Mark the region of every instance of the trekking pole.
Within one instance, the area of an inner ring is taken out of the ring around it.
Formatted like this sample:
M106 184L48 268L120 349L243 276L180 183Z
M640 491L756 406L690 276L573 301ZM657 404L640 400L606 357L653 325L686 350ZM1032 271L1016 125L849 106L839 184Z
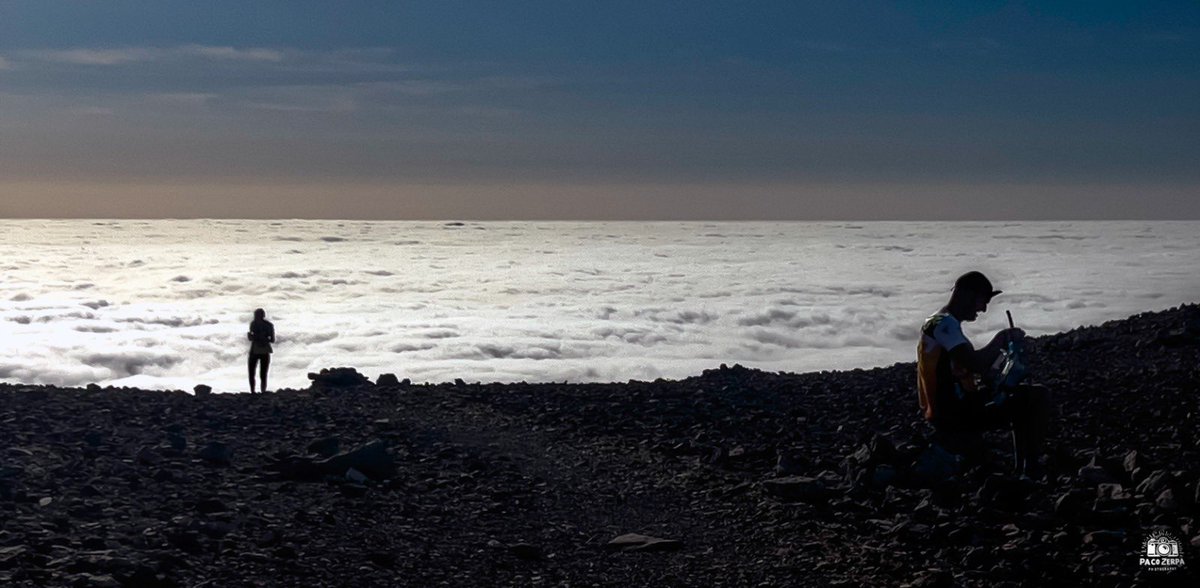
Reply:
M1014 328L1014 324L1012 316L1010 311L1006 309L1006 314L1010 328Z

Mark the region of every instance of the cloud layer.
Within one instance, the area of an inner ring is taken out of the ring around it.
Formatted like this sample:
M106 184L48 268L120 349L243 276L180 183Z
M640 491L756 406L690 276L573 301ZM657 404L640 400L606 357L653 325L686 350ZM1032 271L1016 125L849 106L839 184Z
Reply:
M1200 287L1200 225L1194 222L992 223L482 223L306 221L1 221L0 266L0 380L71 385L92 383L187 389L200 382L228 391L245 388L246 325L254 308L265 307L278 332L271 387L307 385L306 372L337 365L355 366L372 377L387 371L418 381L606 381L685 377L724 362L791 371L863 367L913 360L916 328L943 303L954 277L967 269L981 268L1006 292L967 334L980 340L1003 325L1005 308L1034 335L1191 301Z

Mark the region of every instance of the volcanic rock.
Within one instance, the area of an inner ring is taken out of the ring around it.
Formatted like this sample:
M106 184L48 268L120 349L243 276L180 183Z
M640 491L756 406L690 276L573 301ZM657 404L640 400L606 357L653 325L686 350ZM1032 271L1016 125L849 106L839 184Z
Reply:
M220 442L213 441L205 445L198 453L198 457L207 463L213 465L226 466L230 465L233 454L232 449Z
M1171 479L1170 473L1164 470L1156 470L1148 475L1136 488L1137 493L1148 496L1155 496L1165 488Z
M796 501L812 503L824 502L830 498L831 492L821 480L817 478L804 476L787 476L763 481L763 487L769 494L786 501Z
M308 377L314 387L325 389L332 389L351 388L361 386L371 386L372 384L368 378L360 373L356 369L348 367L324 368L318 373L309 373Z
M308 444L306 451L310 454L320 455L324 457L331 457L337 454L340 449L340 440L336 437L325 437Z
M1097 486L1101 484L1112 483L1119 481L1111 475L1106 469L1097 463L1097 459L1094 455L1092 459L1087 465L1080 468L1077 473L1080 480L1085 484L1089 486Z
M148 465L152 466L161 463L163 459L162 456L152 449L148 447L142 447L138 452L136 456L137 462L143 465Z
M1175 511L1179 509L1179 504L1175 497L1173 490L1170 488L1164 488L1158 495L1155 500L1155 503L1158 508L1165 511Z
M925 487L931 487L949 480L958 472L961 466L961 458L936 444L932 444L919 454L912 468L911 472L916 482Z
M317 466L330 474L343 475L352 468L377 480L389 479L395 472L395 460L389 452L387 441L377 440L347 452L338 454L325 460L316 462Z
M812 464L802 452L793 450L780 450L777 456L776 463L774 470L777 475L782 476L799 475L808 472Z
M187 442L184 436L175 432L168 432L166 436L168 444L173 452L177 455L185 451L187 447Z
M634 533L617 536L606 544L606 549L610 551L635 552L652 552L675 551L682 548L682 542L677 540L665 539Z
M1012 442L1006 430L989 431L973 440L980 459L941 458L958 450L933 432L915 407L914 364L811 374L768 373L738 366L676 381L575 384L429 384L408 395L387 387L281 389L269 398L213 393L201 402L175 392L112 388L98 391L0 382L0 586L64 586L88 580L79 575L110 576L126 586L359 585L553 585L892 586L915 581L942 583L946 570L958 585L1146 585L1164 577L1140 569L1136 556L1149 528L1164 526L1181 539L1188 559L1200 548L1196 501L1200 448L1195 443L1195 390L1200 389L1200 345L1135 345L1200 316L1200 306L1190 306L1029 340L1030 377L1053 388L1056 401L1045 483L1027 485L1008 474ZM215 440L237 449L229 467L203 467L196 455ZM638 527L656 536L607 547L608 538ZM647 557L605 553L642 548L686 551ZM1176 573L1180 584L1195 585L1196 571L1191 564ZM912 471L942 464L944 473L921 477Z
M519 559L528 560L537 560L542 559L543 555L540 549L533 545L526 543L519 543L508 546L509 552Z
M400 382L396 375L392 373L386 373L381 375L376 379L375 386L399 386Z

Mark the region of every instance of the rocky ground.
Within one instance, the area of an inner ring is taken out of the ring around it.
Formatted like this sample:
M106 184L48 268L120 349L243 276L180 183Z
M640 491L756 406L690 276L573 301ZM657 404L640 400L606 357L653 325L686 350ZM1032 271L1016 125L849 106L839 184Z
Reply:
M1139 583L1195 584L1200 577L1200 453L1196 444L1200 414L1200 306L1192 305L1032 340L1033 374L1054 390L1056 404L1045 483L1030 484L1004 474L1009 448L1005 433L987 435L993 458L968 467L931 444L917 410L914 364L845 372L771 374L736 367L712 370L688 380L585 385L413 385L387 377L375 385L349 371L329 371L307 389L257 395L0 385L0 585L127 586L826 585L1129 585ZM1148 532L1165 529L1177 538L1187 565L1171 573L1143 570L1137 559Z

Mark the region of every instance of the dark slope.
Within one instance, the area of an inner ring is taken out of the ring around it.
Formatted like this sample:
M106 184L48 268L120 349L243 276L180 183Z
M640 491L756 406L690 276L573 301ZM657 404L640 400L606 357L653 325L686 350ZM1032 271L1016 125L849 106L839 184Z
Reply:
M1037 339L1032 345L1035 377L1053 388L1056 399L1047 484L1028 485L999 474L1009 454L1005 434L988 434L994 459L945 481L930 474L927 426L917 418L914 364L876 369L790 375L729 368L680 381L584 385L461 385L322 388L254 396L0 385L0 585L334 586L339 585L877 585L1130 584L1137 580L1195 581L1200 574L1198 391L1200 387L1200 307L1191 305ZM1140 570L1137 558L1148 531L1165 528L1181 541L1188 566L1170 575ZM335 436L343 451L382 439L394 463L348 456L323 463L306 453L311 442ZM674 540L629 553L606 549L607 542L627 532Z

